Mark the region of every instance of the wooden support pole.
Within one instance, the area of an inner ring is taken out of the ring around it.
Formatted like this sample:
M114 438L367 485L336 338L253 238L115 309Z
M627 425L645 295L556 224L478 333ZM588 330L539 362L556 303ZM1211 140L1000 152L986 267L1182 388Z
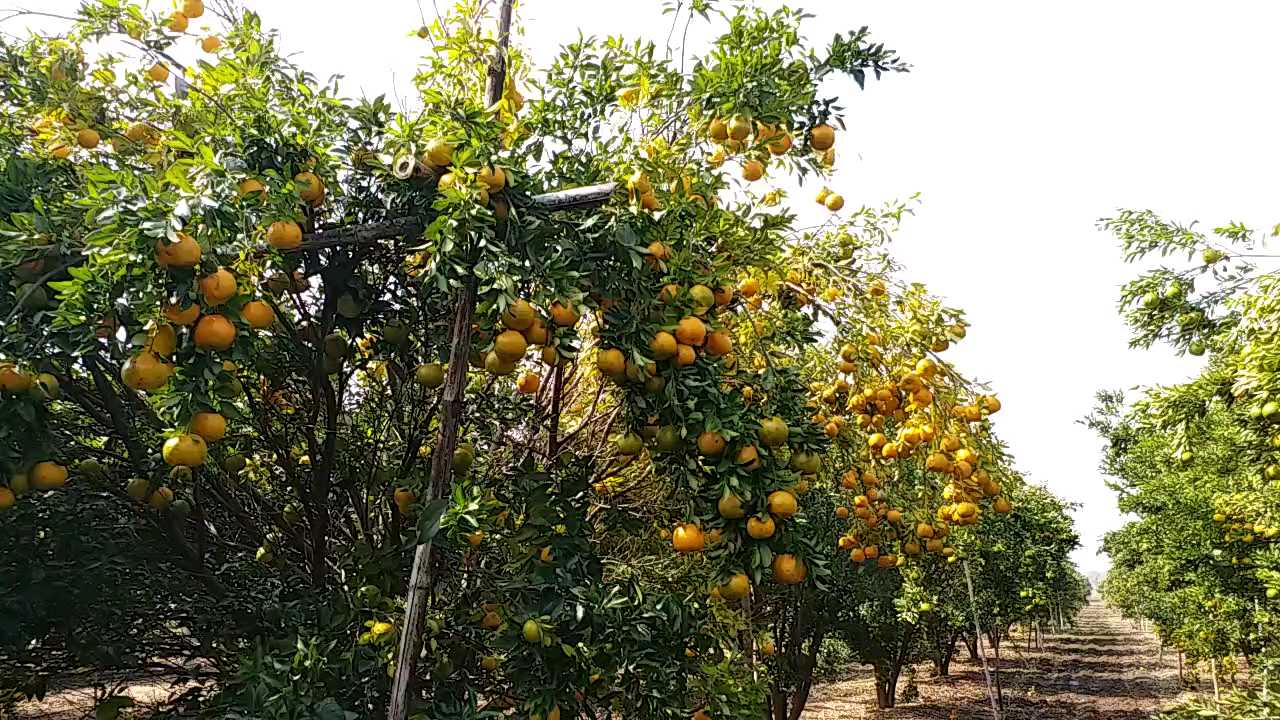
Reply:
M461 423L473 319L476 305L477 282L474 274L469 274L454 299L455 315L450 334L451 342L449 359L443 391L442 414L438 441L433 453L428 501L434 500L446 494L458 432ZM421 652L426 609L430 602L432 541L428 538L416 546L408 587L404 626L398 653L388 709L388 720L406 720L410 711L418 656ZM503 0L500 10L498 43L490 64L487 91L487 104L492 105L501 98L506 78L506 54L510 40L510 30L514 0Z
M976 601L968 563L966 559L963 564L970 602L975 632L975 637L978 648L991 706L993 720L1002 720L997 702L982 640L982 633L976 605Z

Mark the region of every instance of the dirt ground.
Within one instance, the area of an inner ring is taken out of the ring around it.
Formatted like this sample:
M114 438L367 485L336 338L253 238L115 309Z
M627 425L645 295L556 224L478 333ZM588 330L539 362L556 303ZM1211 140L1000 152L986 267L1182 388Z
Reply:
M1179 696L1177 654L1167 652L1161 664L1158 641L1148 632L1143 632L1098 602L1082 611L1075 628L1056 635L1045 633L1043 649L1028 650L1025 643L1006 642L1001 651L1006 720L1146 720L1154 710ZM980 663L970 663L962 647L948 678L933 678L926 665L919 668L917 679L921 701L882 711L874 708L874 689L867 674L818 687L803 716L804 720L979 720L993 716Z

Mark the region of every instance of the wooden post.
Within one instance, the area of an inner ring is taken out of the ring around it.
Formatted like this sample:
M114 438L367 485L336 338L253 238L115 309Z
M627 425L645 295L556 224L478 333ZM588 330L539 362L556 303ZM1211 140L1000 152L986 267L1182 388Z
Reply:
M468 276L454 298L455 316L450 335L451 346L443 392L443 408L438 441L433 453L428 500L434 500L445 495L448 483L461 420L471 338L471 328L476 304L477 282L474 274ZM406 720L410 708L417 660L421 650L425 616L431 585L431 540L417 544L409 582L403 631L398 653L388 709L388 720ZM514 0L503 0L500 10L498 43L489 69L486 104L492 105L501 99L506 77L506 54L510 39L510 30Z
M1211 659L1211 668L1214 694L1215 710L1220 713L1221 709L1220 702L1220 692L1218 680L1218 672L1216 660L1216 656Z
M976 642L978 647L991 705L993 720L1002 720L993 687L991 676L988 666L984 648L982 642L982 634L968 561L966 559L963 564L974 624Z

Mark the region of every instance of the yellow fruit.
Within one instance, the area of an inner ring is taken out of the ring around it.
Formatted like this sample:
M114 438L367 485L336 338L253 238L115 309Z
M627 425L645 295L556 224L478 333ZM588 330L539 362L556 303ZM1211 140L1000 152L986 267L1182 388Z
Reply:
M147 500L148 504L151 508L161 512L170 507L174 500L174 494L172 490L165 486L161 486L154 492L150 496Z
M207 53L213 53L220 49L222 42L220 38L211 35L202 38L200 44L203 51Z
M258 180L254 178L247 178L238 182L237 189L238 195L243 198L252 195L259 197L267 195L267 188ZM133 129L138 126L130 127L130 133L132 133Z
M686 367L695 363L697 358L696 353L690 345L678 344L674 363L676 367Z
M16 495L10 488L6 487L0 486L0 511L8 509L12 507L16 504Z
M205 439L198 434L191 433L174 436L168 439L162 447L162 457L167 464L174 466L195 467L203 464L207 456L207 445Z
M203 0L184 0L182 7L183 14L192 19L201 17L204 13L204 9Z
M785 421L778 417L764 419L761 423L758 435L762 443L766 446L772 448L780 447L786 443L789 435L789 429Z
M654 335L650 343L650 350L655 360L659 361L668 359L675 356L677 351L677 342L675 337L669 333L664 331L660 331Z
M754 539L761 540L769 538L774 535L776 528L775 522L771 516L766 515L762 517L752 517L748 519L747 526L748 535Z
M764 176L764 166L760 161L752 159L743 163L742 168L742 177L749 182L759 181Z
M571 305L563 304L558 301L552 303L548 310L552 320L557 326L564 327L570 327L576 324L579 318L579 314Z
M297 223L290 221L276 221L269 226L267 234L268 243L274 248L280 250L292 250L298 248L302 241L302 230Z
M506 175L503 169L499 167L482 167L478 174L478 179L487 186L490 192L497 192L502 190L506 184Z
M750 117L740 114L732 117L728 124L727 129L728 137L733 140L741 142L745 140L750 134L752 129L752 122Z
M792 517L798 511L798 504L796 498L791 492L784 490L771 492L767 499L767 505L769 513L782 518Z
M504 326L512 330L523 331L527 330L534 325L537 315L531 304L522 299L517 299L502 315L501 320Z
M28 474L28 478L31 486L41 490L49 490L62 487L68 479L68 471L66 467L54 461L42 461L34 465Z
M689 295L696 315L701 316L705 314L710 308L716 305L716 294L708 287L702 284L698 284L691 287L689 291Z
M625 373L626 365L625 358L621 350L614 348L609 348L600 350L597 357L597 368L605 375L611 377L620 377Z
M527 642L536 644L541 642L543 634L541 625L533 619L529 619L524 624L522 628L522 633L524 638Z
M729 138L727 122L720 118L713 118L708 127L708 135L715 143L721 143Z
M298 186L297 191L299 196L303 201L313 205L320 203L323 199L325 195L325 185L315 173L309 171L305 171L294 176L294 182Z
M165 386L173 369L152 352L144 350L126 361L121 370L121 381L129 388L139 391L150 391Z
M997 513L1005 514L1010 513L1013 509L1012 503L1008 499L1001 497L996 500L994 504L994 508Z
M20 372L15 366L7 364L0 364L0 390L11 393L15 393L26 392L31 388L33 381L31 376Z
M83 128L77 134L77 144L81 147L87 149L92 149L97 147L100 142L100 136L98 132L90 128Z
M807 576L807 567L802 560L791 554L779 554L774 557L772 568L775 581L781 584L797 584L803 582Z
M723 585L719 587L720 594L724 599L732 601L743 599L750 593L750 581L746 574L742 573L736 573L730 577L728 581Z
M844 197L838 193L830 193L825 199L824 204L827 209L832 212L836 212L842 209L844 205Z
M505 330L497 336L494 346L494 352L503 360L507 362L514 362L523 357L527 350L528 344L524 336L516 330Z
M830 126L823 123L812 128L810 132L810 144L813 149L823 151L830 149L834 145L835 137L835 130Z
M174 304L164 305L162 313L170 322L180 326L188 326L194 323L200 315L200 309L198 305L193 304L184 308Z
M686 523L677 526L672 533L672 540L673 546L677 552L686 553L701 552L705 546L705 539L701 530L696 524Z
M202 317L197 324L194 333L194 340L197 347L225 351L234 344L236 333L234 326L225 316L215 314Z
M170 17L168 21L168 26L171 31L177 33L184 33L187 29L189 24L188 17L181 12L174 12Z
M221 414L209 411L194 413L190 426L191 432L202 437L207 443L216 442L226 436L226 420Z
M453 146L447 142L441 139L433 139L428 144L426 148L426 159L428 164L437 168L441 168L447 166L451 163L452 159Z
M237 284L234 276L226 268L219 268L212 273L199 279L199 287L206 305L219 305L224 303L235 295L237 290Z
M156 62L147 72L147 76L153 81L159 83L165 82L169 76L169 71L167 67L161 63Z

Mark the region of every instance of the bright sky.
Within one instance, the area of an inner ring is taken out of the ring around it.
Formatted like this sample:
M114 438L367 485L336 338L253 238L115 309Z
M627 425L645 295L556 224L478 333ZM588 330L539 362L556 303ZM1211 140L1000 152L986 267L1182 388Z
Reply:
M1113 240L1096 229L1096 220L1122 207L1151 208L1170 217L1214 226L1233 219L1267 229L1280 219L1271 209L1280 183L1280 135L1275 129L1274 71L1280 64L1280 45L1274 42L1280 5L1234 0L1207 3L1182 0L1080 0L1066 4L981 0L963 2L807 0L809 39L825 43L833 32L869 25L875 38L895 49L916 69L858 89L850 79L832 83L827 90L843 99L849 131L839 135L836 187L854 207L922 193L923 203L898 239L894 253L914 279L968 312L970 336L948 354L965 373L992 383L1005 404L996 424L1027 476L1084 507L1075 517L1085 546L1075 557L1082 570L1106 570L1106 559L1096 555L1101 535L1123 522L1098 470L1100 442L1077 421L1091 410L1095 390L1177 381L1193 373L1197 365L1164 351L1131 351L1116 306L1119 285L1130 275ZM405 34L421 24L417 0L247 0L270 27L281 28L283 46L316 75L343 74L348 95L406 94L424 42ZM578 36L620 34L665 42L670 22L659 1L523 0L524 44L543 65L559 45ZM27 8L69 13L76 0L27 0ZM800 213L820 216L808 190L794 200ZM690 39L694 52L710 33L696 25Z

